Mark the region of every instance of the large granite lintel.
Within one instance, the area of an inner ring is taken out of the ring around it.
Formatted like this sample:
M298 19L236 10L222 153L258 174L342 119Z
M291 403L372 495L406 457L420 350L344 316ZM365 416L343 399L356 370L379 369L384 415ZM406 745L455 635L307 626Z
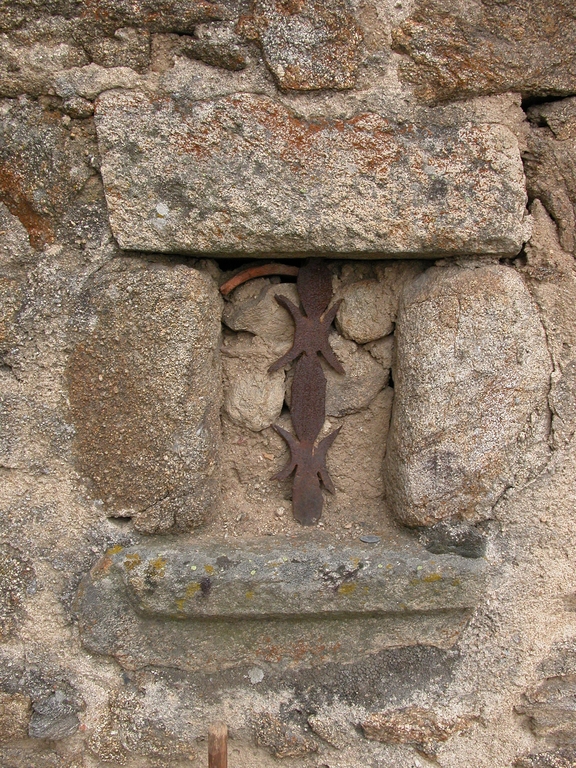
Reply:
M349 119L305 119L267 96L245 93L198 101L155 97L141 92L110 91L98 98L96 122L102 164L101 168L112 229L122 249L210 255L250 256L332 254L339 258L434 257L458 254L516 255L526 239L524 174L517 141L509 129L497 124L438 126L395 125L377 113L363 113Z
M455 643L483 592L485 561L450 555L433 555L416 543L366 545L361 542L338 546L315 540L293 543L268 539L235 545L223 541L200 545L192 540L170 542L150 540L126 549L111 550L84 579L77 598L82 642L91 651L114 656L127 668L158 664L185 669L219 669L249 663L268 662L291 666L320 664L335 660L350 661L392 646L429 644L447 648Z

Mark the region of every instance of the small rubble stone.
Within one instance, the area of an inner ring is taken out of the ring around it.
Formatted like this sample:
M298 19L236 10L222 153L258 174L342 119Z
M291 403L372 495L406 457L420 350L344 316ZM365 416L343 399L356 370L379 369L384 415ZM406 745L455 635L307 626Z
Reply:
M387 385L389 377L389 371L384 369L367 351L352 342L342 338L333 333L330 337L330 343L336 355L344 367L345 374L341 375L325 365L325 373L327 381L326 402L326 415L339 417L357 412L367 407L377 394Z
M530 197L540 199L558 227L560 244L564 250L576 255L576 97L533 107L528 111L531 127L528 137L528 150L525 156L527 188Z
M96 124L102 160L101 168L113 233L123 249L163 252L266 255L271 252L305 254L330 251L348 258L361 251L364 257L381 255L478 253L517 255L526 237L524 175L516 139L506 127L494 124L441 127L397 127L372 112L348 120L304 119L268 96L244 93L192 102L153 98L138 92L108 91L97 99ZM159 215L157 205L166 205L167 213Z
M421 539L427 550L435 554L444 554L451 553L466 557L478 558L484 556L486 548L486 537L475 527L463 522L443 521L426 529L423 533Z
M299 757L318 751L318 744L314 740L299 733L275 716L269 713L264 713L257 718L254 728L256 745L268 748L274 757L283 758Z
M224 409L233 422L254 431L260 431L268 427L278 419L283 407L285 392L285 374L283 370L268 373L268 368L278 357L276 350L259 337L246 334L239 334L234 338L227 339L222 347L222 363L224 378Z
M401 522L411 526L430 525L443 519L479 520L490 516L492 508L506 489L534 477L548 459L549 410L547 402L552 366L540 317L518 272L506 266L490 265L475 268L433 267L409 285L403 294L396 329L395 401L384 467L386 493L391 509Z
M93 100L103 91L122 88L127 89L132 88L138 84L139 80L138 74L128 67L122 67L106 68L93 63L87 66L68 69L59 73L54 82L54 87L57 94L63 98L78 96L88 100Z
M230 301L224 304L223 319L224 324L234 331L245 331L257 335L268 343L280 350L278 358L291 346L294 335L294 322L286 309L279 305L275 298L276 294L285 296L298 306L299 300L296 284L284 283L276 285L265 279L249 281L235 290L232 294Z
M468 729L477 718L471 715L461 716L444 716L431 709L415 706L409 706L384 712L371 714L361 725L366 737L370 739L392 744L411 744L428 756L432 757L436 755L439 743L446 741L454 734Z
M393 334L373 342L366 344L365 347L374 358L386 370L390 370L393 364L394 344L394 338Z
M88 481L93 495L103 501L109 515L131 516L136 528L147 533L191 529L202 523L218 496L219 472L221 377L218 355L221 301L212 278L191 268L148 263L135 259L121 259L98 271L80 295L75 319L77 338L69 363L67 374L71 416L76 431L75 456L78 469Z
M0 544L0 642L6 641L14 632L22 617L24 603L29 589L34 579L34 571L31 563L12 547L6 544Z
M546 660L542 667L542 672L547 675L541 683L524 694L525 702L515 708L516 712L528 717L529 725L534 735L558 746L572 745L576 743L576 713L574 709L574 701L576 694L576 677L574 673L576 666L576 655L573 644L566 643L552 658Z
M150 63L150 57L151 47L150 34L147 30L131 27L122 27L115 30L113 34L109 37L98 34L91 39L84 41L84 46L90 56L91 61L103 67L111 68L120 67L127 67L141 73Z
M552 424L554 445L560 446L567 445L576 431L576 401L573 394L576 386L576 275L573 255L563 250L559 241L559 232L540 200L535 200L531 207L531 211L534 224L532 237L526 249L527 263L522 272L540 311L554 365L551 381L549 403L553 413Z
M33 702L33 710L29 725L29 735L34 738L41 739L59 740L72 735L77 731L80 723L77 714L79 710L78 704L67 696L64 691L57 690L54 694L42 700Z
M421 266L412 262L400 262L389 266L378 268L378 279L367 279L347 284L335 297L343 300L337 315L336 326L345 338L364 344L392 334L397 313L399 299L405 284L418 275L421 270Z
M242 20L241 28L248 38L257 39L261 45L265 61L280 88L285 90L308 91L322 89L348 89L354 87L360 59L361 32L348 0L290 0L280 3L273 0L255 0L250 18Z
M393 49L410 57L399 65L404 82L414 86L417 95L426 101L435 102L514 91L526 96L572 95L575 89L576 75L576 11L572 0L508 0L504 2L476 2L469 0L456 4L450 0L417 0L411 15L392 31Z
M350 729L334 718L327 715L318 714L309 716L308 723L315 734L332 746L337 749L343 749L348 746L351 740L349 731Z
M29 696L17 693L8 693L0 692L0 744L4 744L12 740L25 738L28 734L28 724L30 719L31 709L31 701Z

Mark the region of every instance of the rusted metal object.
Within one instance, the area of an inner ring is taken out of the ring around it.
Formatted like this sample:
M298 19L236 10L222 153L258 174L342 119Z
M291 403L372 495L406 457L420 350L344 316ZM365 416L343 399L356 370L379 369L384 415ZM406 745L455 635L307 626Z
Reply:
M283 295L276 295L276 301L290 312L295 324L295 334L292 348L269 368L270 372L277 370L297 359L295 368L290 411L296 437L277 425L273 427L289 445L291 455L288 465L276 475L274 479L287 479L294 471L293 499L293 513L296 520L305 526L315 525L319 520L322 512L323 500L321 483L329 492L334 493L334 487L326 467L326 454L340 430L335 431L315 445L325 420L326 379L320 361L320 355L339 373L344 374L344 370L329 344L328 334L341 301L328 308L332 297L331 276L324 263L318 259L311 259L298 273L297 286L303 311Z
M251 279L271 275L278 275L297 276L300 267L276 263L270 263L266 264L253 266L235 275L220 286L220 291L222 295L226 296L238 286Z

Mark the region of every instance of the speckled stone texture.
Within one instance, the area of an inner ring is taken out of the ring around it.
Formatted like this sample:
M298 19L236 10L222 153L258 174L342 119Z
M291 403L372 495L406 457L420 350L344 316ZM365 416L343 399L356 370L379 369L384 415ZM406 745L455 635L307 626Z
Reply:
M406 525L428 525L446 518L482 519L490 516L492 508L506 490L535 476L549 457L548 439L550 422L547 399L552 365L538 312L520 276L512 269L497 264L472 268L448 267L432 268L411 283L402 296L396 329L395 400L384 468L387 499L394 514Z
M471 0L455 3L451 0L417 0L408 18L392 32L393 49L410 57L400 63L400 74L415 90L417 95L426 101L437 102L480 95L516 91L528 96L570 95L575 91L576 71L576 8L571 0L489 0L479 3Z
M98 99L96 119L104 183L112 228L121 248L163 252L259 254L277 251L301 254L327 251L344 255L415 254L491 253L515 256L528 234L524 223L525 195L524 180L516 138L504 127L496 125L420 128L413 126L395 126L376 114L362 114L351 120L303 120L282 105L264 96L244 94L191 103L152 98L137 92L109 92Z
M75 458L78 469L87 480L92 497L101 500L111 516L131 517L137 529L148 532L188 529L200 525L219 494L218 456L220 443L219 410L222 402L218 353L221 303L214 284L206 275L185 266L149 265L142 261L122 259L97 273L79 297L78 313L74 319L76 337L67 372L71 419L75 429Z

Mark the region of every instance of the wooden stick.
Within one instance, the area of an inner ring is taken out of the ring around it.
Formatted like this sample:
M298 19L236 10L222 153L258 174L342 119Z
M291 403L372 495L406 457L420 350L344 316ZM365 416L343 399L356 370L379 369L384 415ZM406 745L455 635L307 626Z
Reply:
M208 764L209 768L227 768L227 753L228 729L225 723L218 722L209 726L208 731Z
M248 280L268 275L282 275L297 276L300 267L276 263L268 263L268 264L253 266L239 273L224 283L220 288L220 292L224 295L228 295L232 290Z

